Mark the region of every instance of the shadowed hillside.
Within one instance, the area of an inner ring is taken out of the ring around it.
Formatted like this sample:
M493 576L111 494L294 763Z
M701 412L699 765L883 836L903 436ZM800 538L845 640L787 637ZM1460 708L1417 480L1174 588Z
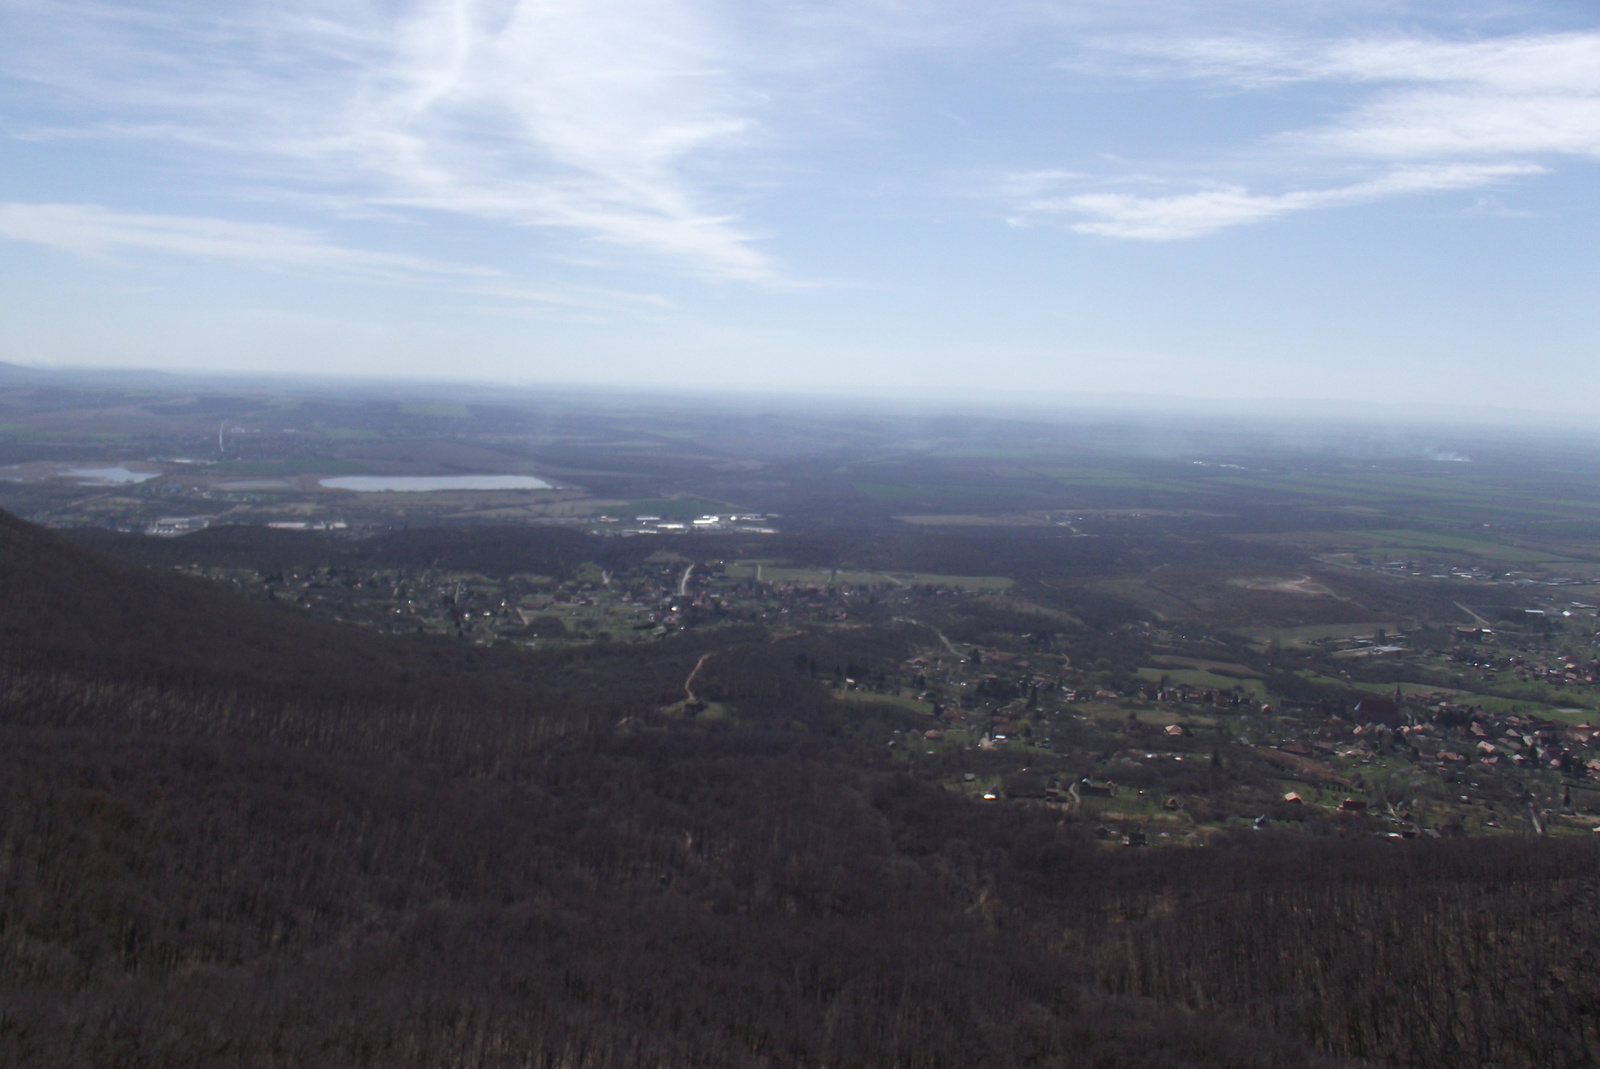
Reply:
M1242 834L1193 850L1132 851L1097 840L1090 820L1042 804L980 805L886 756L908 714L888 704L838 701L817 665L903 660L912 628L853 635L739 625L640 645L533 652L360 631L208 583L112 561L0 516L5 688L0 697L0 1061L37 1066L1020 1066L1586 1065L1599 1043L1597 852L1587 840L1388 841ZM699 711L683 699L695 666Z

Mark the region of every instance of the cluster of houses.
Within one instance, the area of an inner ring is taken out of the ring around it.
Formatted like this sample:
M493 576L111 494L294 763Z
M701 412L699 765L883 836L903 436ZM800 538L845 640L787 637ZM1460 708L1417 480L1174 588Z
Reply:
M635 516L632 523L612 530L603 527L596 533L614 533L626 535L651 534L677 534L693 532L733 532L751 534L777 534L777 530L767 525L769 517L764 514L704 514L688 522L648 514ZM603 515L595 518L596 523L604 525L622 525L624 521L616 517Z
M1344 758L1393 752L1408 753L1420 761L1446 766L1474 764L1548 768L1572 774L1587 773L1600 779L1600 757L1595 753L1600 731L1589 725L1572 725L1529 716L1494 715L1474 706L1442 701L1421 707L1385 697L1372 697L1359 702L1351 713L1351 721L1337 719L1310 741L1290 740L1277 747L1283 752L1305 756L1320 750Z
M147 535L159 537L176 537L206 528L210 525L214 517L207 515L170 517L158 518L144 530Z
M1396 731L1423 760L1460 765L1470 764L1528 766L1556 769L1569 774L1584 773L1600 779L1600 758L1595 752L1597 730L1589 725L1571 725L1523 716L1492 716L1475 709L1440 703L1429 722L1402 726Z

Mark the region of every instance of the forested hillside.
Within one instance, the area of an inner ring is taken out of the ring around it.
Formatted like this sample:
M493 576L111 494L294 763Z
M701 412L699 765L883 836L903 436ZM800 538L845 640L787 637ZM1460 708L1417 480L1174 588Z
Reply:
M1090 819L1043 804L984 805L942 787L942 770L893 762L889 745L911 717L891 704L843 700L817 666L897 662L910 654L911 624L864 634L742 623L639 643L532 650L363 631L215 584L100 556L6 515L0 522L0 1062L34 1066L1192 1066L1585 1066L1600 1043L1600 854L1586 838L1414 840L1240 832L1195 849L1134 850L1103 843ZM691 672L696 702L719 715L683 715Z

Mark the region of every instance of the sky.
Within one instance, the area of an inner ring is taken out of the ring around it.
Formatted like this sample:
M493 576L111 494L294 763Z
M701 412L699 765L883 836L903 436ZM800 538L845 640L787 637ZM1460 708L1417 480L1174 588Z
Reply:
M0 0L0 360L30 365L324 374L868 397L1159 397L1197 404L1283 401L1475 406L1582 415L1600 411L1600 21L1593 4L1117 0L849 0L231 0Z

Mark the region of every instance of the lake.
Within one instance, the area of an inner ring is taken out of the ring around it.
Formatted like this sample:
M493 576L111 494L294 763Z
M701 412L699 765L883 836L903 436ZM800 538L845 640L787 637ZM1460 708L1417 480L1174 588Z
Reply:
M473 491L537 490L553 488L551 484L539 478L523 475L452 475L448 476L343 476L318 479L319 486L330 489L350 490L358 492L422 492L460 490Z
M103 485L138 483L158 477L159 472L137 472L121 466L94 468L72 467L63 472L66 477Z

